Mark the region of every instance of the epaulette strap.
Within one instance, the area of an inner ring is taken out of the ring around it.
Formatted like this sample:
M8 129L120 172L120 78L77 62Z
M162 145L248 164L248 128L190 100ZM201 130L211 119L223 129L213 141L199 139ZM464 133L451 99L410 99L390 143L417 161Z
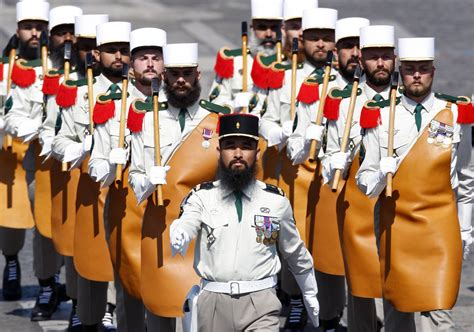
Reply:
M211 181L207 182L204 182L198 185L194 188L194 191L205 190L209 190L213 188L214 188L214 183Z
M86 86L87 84L87 78L81 78L83 79L73 80L67 80L65 83L69 86L73 86L77 87ZM93 84L97 83L96 82L96 78L93 78Z
M210 112L218 114L230 114L231 112L231 110L227 107L212 103L212 102L201 99L199 103L200 106Z
M390 106L390 99L384 100L378 101L370 100L365 103L362 109L360 119L360 124L361 128L366 129L374 128L381 124L381 109ZM401 102L401 97L396 97L396 106Z
M280 188L276 186L270 184L266 184L265 182L266 186L264 189L265 191L282 196L286 196L285 195L284 191Z
M277 65L282 65L279 63L274 63L268 72L268 76L267 83L269 89L281 89L284 83L285 73L285 67L281 68L281 67Z
M14 65L12 69L12 82L16 85L22 88L27 88L35 83L36 79L36 71L31 67L24 65L25 61L23 60L17 60Z
M45 76L43 79L43 83L42 90L43 94L48 96L55 95L58 93L60 82L61 75L54 70L50 70Z
M227 48L223 48L219 50L216 56L216 60L214 70L217 76L224 79L232 78L234 74L234 57L240 54L242 54L241 49L233 50Z

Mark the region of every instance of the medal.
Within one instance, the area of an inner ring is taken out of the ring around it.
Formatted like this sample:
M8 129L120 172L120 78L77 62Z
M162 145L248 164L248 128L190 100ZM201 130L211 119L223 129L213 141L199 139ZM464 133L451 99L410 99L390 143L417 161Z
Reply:
M447 148L452 144L454 132L454 127L447 125L445 127L445 135L442 146L445 148Z
M208 129L204 128L202 134L204 141L202 142L202 146L204 149L208 149L210 146L211 145L209 141L212 137L213 131L212 129Z
M437 133L438 127L439 129L440 124L438 121L434 120L432 120L429 127L428 134L427 142L430 144L433 144L435 140Z
M272 226L271 219L269 217L265 217L264 222L264 233L265 239L269 239L271 238L272 230Z

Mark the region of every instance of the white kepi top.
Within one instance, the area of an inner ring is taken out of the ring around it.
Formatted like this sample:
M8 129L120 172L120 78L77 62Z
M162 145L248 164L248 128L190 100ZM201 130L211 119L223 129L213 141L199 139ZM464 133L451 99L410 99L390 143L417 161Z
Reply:
M373 25L360 28L360 48L381 47L395 47L394 27L386 25Z
M109 22L109 16L105 14L97 14L95 15L81 15L75 17L75 36L83 38L96 38L96 29L97 25Z
M398 38L398 52L400 61L431 61L435 59L435 38Z
M48 2L42 1L26 0L28 1L21 1L16 4L16 21L18 22L26 20L39 20L49 22L49 10L50 6Z
M335 34L336 38L336 44L340 40L345 38L356 37L360 37L360 30L362 27L369 26L370 22L368 19L359 17L350 17L348 18L341 19L336 22L336 30Z
M162 47L166 45L167 39L167 35L165 31L161 29L155 28L143 28L137 29L132 31L130 37L130 48L132 52L135 48L143 47Z
M318 0L285 0L284 3L283 15L285 21L293 19L302 18L303 14L303 13L306 9L317 8L318 6Z
M251 0L251 7L252 19L268 19L283 20L283 0Z
M69 24L75 24L75 17L84 14L81 8L74 6L60 6L51 9L49 13L49 29L50 31L54 28L60 25Z
M338 17L338 11L334 9L330 8L312 8L306 10L303 12L302 27L303 31L310 29L330 29L334 30L336 28L336 24Z
M96 30L97 46L100 46L104 44L111 43L117 43L122 42L129 43L130 41L131 23L127 22L119 22L110 22L104 23L97 25Z
M168 68L175 67L198 67L198 43L180 43L178 44L168 44L163 47L163 52L164 66Z

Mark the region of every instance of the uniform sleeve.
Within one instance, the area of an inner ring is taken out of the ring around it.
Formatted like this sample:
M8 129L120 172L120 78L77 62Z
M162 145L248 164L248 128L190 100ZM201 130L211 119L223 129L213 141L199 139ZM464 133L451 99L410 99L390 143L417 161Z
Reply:
M269 138L269 134L272 129L280 127L281 123L280 112L280 95L281 89L273 89L269 91L268 98L268 104L267 109L261 119L260 124L260 134L267 142Z
M278 240L278 248L282 258L286 260L291 271L295 274L303 274L313 270L313 261L311 256L300 236L293 217L293 212L289 202L285 197L283 201L282 216L280 223L280 232Z
M46 107L46 118L43 122L39 129L39 139L40 143L43 147L51 143L54 138L55 134L56 126L59 114L59 107L56 103L54 96L49 96Z
M297 124L296 128L290 136L287 143L287 153L289 158L293 163L294 165L303 163L307 159L309 155L310 141L306 140L306 131L307 127L311 124L310 113L311 115L310 108L312 105L303 104L299 104L296 111L297 115Z
M11 109L5 117L5 129L7 133L15 137L17 136L19 126L26 120L29 120L32 106L29 98L28 97L28 88L21 88L17 86L11 90L10 95L13 103Z
M70 144L79 143L81 142L81 138L78 135L75 128L73 113L73 108L67 108L60 111L61 121L61 127L58 133L54 138L52 146L53 152L61 161L64 157L66 149ZM77 107L76 105L72 107Z
M204 204L199 194L192 191L184 200L181 205L181 214L179 219L174 220L171 226L171 229L180 229L186 232L192 239L196 237L201 229L202 222L205 209L204 208Z
M356 181L360 190L370 197L376 197L380 195L386 186L386 177L379 178L379 173L381 156L380 152L379 131L379 127L376 128L368 129L363 138L363 144L365 148L365 156L362 164L356 175Z
M471 147L472 136L471 125L461 125L461 131L462 137L457 147L456 154L456 160L455 171L457 175L458 182L457 193L457 202L463 204L474 204L474 165L472 153L472 145Z
M142 132L131 134L131 163L129 177L129 183L131 187L134 192L136 197L139 204L149 197L154 191L156 187L150 182L147 175L146 176L145 161L144 147L143 130Z
M218 92L218 96L214 99L213 98L212 102L221 106L232 105L233 97L232 87L231 80L233 78L227 79L221 79L217 77L216 77L213 82L211 87L211 91L210 94L212 94L216 89L220 92Z
M97 125L94 131L94 144L88 166L89 166L89 174L94 181L99 182L103 182L103 186L108 186L115 178L115 174L116 166L109 163L109 156L111 148L110 135L108 128L108 121L105 124Z

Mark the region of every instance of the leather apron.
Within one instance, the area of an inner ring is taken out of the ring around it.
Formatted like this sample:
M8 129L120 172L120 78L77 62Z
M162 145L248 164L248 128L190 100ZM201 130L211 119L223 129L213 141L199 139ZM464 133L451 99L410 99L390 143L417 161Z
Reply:
M384 298L391 302L397 310L404 312L419 312L453 308L456 301L459 289L462 264L462 248L455 196L451 186L450 171L452 147L427 143L428 127L423 132L400 165L393 179L393 193L392 198L381 196L380 227L380 258ZM453 116L448 103L448 108L439 112L434 119L445 124L453 126Z
M141 290L143 302L148 309L156 315L167 317L177 317L183 315L182 307L187 293L192 286L199 283L199 278L193 268L195 241L192 241L184 258L178 254L173 259L171 255L170 236L169 231L171 223L179 216L181 202L189 194L191 189L200 183L214 180L217 168L217 159L216 148L218 144L218 137L215 131L218 118L217 114L208 114L175 151L167 163L171 168L167 175L168 184L163 186L164 207L157 206L152 197L149 197L143 219L142 240L142 261ZM211 145L206 149L202 147L203 138L202 133L204 128L213 130L213 135L209 141Z
M51 157L47 160L39 156L42 148L38 140L35 140L30 143L34 145L35 167L35 183L34 206L34 214L35 224L37 229L41 235L47 238L52 238L51 221L52 206L51 185L51 180L50 171L53 165L54 161Z

